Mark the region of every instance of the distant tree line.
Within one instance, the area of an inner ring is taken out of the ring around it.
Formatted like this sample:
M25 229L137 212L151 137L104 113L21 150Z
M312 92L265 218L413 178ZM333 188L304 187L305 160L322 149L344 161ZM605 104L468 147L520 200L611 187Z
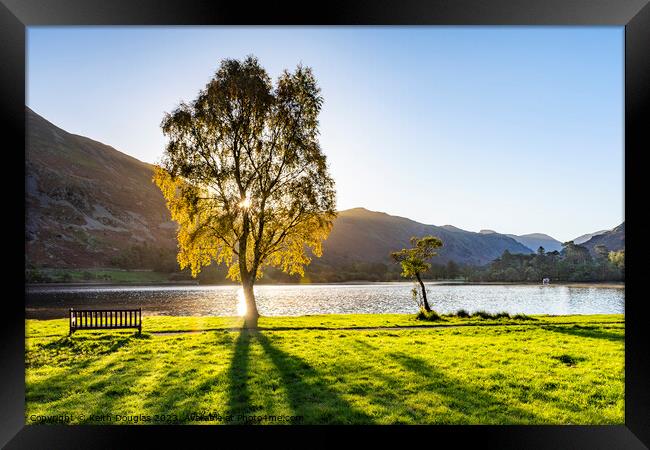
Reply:
M335 265L324 264L319 261L315 260L306 268L306 277L311 282L319 282L323 283L334 282L361 281L369 281L373 282L384 281L402 281L400 264L396 264L376 262L365 262L353 261ZM445 264L437 263L431 263L431 268L422 274L422 278L428 280L451 280L458 279L464 275L463 267L452 261L450 261Z
M535 254L512 254L506 250L501 257L483 267L468 267L464 269L465 278L470 281L538 282L544 278L548 278L553 281L571 281L576 282L599 281L624 281L624 250L612 252L602 245L595 246L594 257L585 246L576 245L573 241L565 242L561 251L546 252L543 247L539 247Z
M556 281L590 282L595 281L623 281L625 273L624 250L613 252L601 245L596 247L593 256L586 247L567 242L561 251L546 252L541 246L535 254L512 254L506 250L499 258L484 266L461 265L451 261L444 263L430 263L430 269L422 274L424 280L461 280L473 282L540 282L544 278ZM259 283L334 283L354 281L401 281L399 264L353 261L329 264L315 257L306 268L304 277L288 274L274 268L269 268ZM176 258L176 249L160 248L144 243L133 245L111 260L111 267L128 270L145 269L168 274L169 281L188 281L192 279L189 270L180 270ZM199 284L218 284L231 283L226 279L227 268L221 265L212 265L204 268L197 278ZM50 280L46 274L30 266L28 271L27 282L44 282L61 280Z

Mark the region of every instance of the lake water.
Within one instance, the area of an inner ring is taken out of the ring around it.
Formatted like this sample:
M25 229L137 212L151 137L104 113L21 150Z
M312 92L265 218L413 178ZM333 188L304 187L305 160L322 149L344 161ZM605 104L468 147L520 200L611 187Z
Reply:
M67 317L69 308L99 308L142 307L144 315L215 316L238 316L238 301L241 305L241 290L236 286L36 286L26 288L26 317L43 319ZM493 313L497 312L562 315L567 314L599 314L624 313L625 288L512 285L452 285L426 283L430 306L440 313L454 312L461 308L471 312L481 310ZM379 313L416 313L417 308L411 296L412 283L371 283L367 284L263 285L254 287L260 314L271 316L324 314Z

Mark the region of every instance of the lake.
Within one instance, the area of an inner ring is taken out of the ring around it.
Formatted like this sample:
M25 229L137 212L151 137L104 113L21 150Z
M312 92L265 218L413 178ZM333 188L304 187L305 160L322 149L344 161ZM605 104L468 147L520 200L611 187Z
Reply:
M67 317L69 308L109 308L142 307L144 315L211 316L233 316L241 313L242 297L241 290L236 286L31 286L26 288L26 318L46 319ZM601 314L624 313L625 288L524 285L452 285L426 282L430 306L440 313L454 312L461 308L471 312L481 310L493 313L504 311L510 313L563 315L568 314ZM416 313L417 308L411 296L412 283L369 283L363 284L265 285L256 286L255 291L260 314L269 316L370 313Z

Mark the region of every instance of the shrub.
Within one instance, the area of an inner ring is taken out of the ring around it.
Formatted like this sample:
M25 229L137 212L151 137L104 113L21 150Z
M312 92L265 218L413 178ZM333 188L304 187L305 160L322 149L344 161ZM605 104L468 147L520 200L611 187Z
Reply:
M455 314L451 314L451 316L455 316L461 318L465 318L476 317L484 319L494 319L509 318L511 317L509 313L504 311L494 314L489 313L483 310L480 310L473 313L470 313L464 309L459 309Z
M418 313L416 317L417 320L432 321L440 321L444 319L436 312L432 310L432 311L428 312L423 309L421 309Z
M486 311L480 310L475 312L472 315L472 317L479 317L483 319L490 319L496 317Z
M517 314L511 317L516 320L538 320L534 318L526 315L524 314Z

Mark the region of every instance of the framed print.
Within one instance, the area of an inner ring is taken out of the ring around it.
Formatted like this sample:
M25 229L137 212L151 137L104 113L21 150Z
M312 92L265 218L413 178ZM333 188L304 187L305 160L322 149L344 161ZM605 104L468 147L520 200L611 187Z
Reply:
M1 0L2 65L0 84L7 174L6 294L3 309L2 444L9 448L158 446L183 446L198 435L211 440L262 438L339 441L330 431L401 442L410 437L493 448L646 448L650 440L645 301L641 292L642 257L643 153L647 146L650 10L645 0L618 2L421 1L323 4L311 12L298 5L253 6L219 2L61 2Z

